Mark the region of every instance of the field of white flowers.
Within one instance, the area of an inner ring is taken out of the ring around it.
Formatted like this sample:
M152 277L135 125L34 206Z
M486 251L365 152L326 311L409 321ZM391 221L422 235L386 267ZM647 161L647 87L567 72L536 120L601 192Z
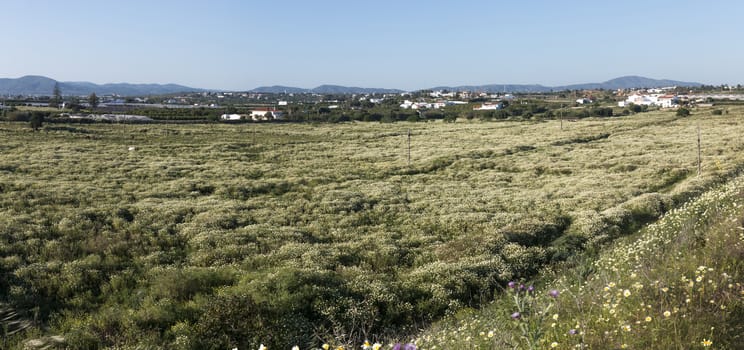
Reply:
M12 347L31 339L58 336L71 348L146 346L165 348L281 348L354 345L366 340L406 345L419 328L446 315L487 304L506 291L523 303L518 324L507 318L505 325L524 328L528 338L498 339L496 326L480 327L472 337L512 344L523 341L567 343L561 337L548 338L528 310L537 296L544 297L547 290L508 289L508 281L527 281L544 268L569 263L580 251L595 252L605 244L634 231L736 174L744 165L744 110L732 107L720 116L702 108L681 119L671 111L658 111L617 118L587 119L561 124L557 121L301 124L175 125L48 124L38 133L18 123L0 123L0 307L18 327L6 330L3 346ZM607 303L620 315L617 287L635 297L655 284L642 280L638 289L627 280L606 280L616 284ZM702 133L702 175L697 175L697 127ZM558 309L571 288L554 286L561 292L550 311ZM593 329L582 323L574 329L585 337ZM585 277L605 266L582 266ZM638 321L622 313L625 322ZM664 319L649 313L654 323Z

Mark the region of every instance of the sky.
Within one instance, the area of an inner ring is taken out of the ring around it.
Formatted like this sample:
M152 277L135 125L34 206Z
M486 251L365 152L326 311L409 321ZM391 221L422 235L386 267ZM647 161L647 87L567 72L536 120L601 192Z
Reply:
M560 0L489 1L389 0L366 1L346 0L201 0L97 1L77 0L2 0L0 19L0 78L16 78L26 75L42 75L61 81L87 81L97 83L175 83L199 88L229 90L247 90L260 86L278 85L312 88L323 84L413 90L442 86L494 84L539 84L550 86L606 81L620 76L633 75L719 85L744 83L744 29L739 18L744 11L744 0L683 1L649 0L602 1Z

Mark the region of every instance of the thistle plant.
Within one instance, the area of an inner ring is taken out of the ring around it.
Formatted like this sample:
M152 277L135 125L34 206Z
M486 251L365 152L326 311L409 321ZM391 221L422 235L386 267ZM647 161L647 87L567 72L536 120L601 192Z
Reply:
M509 282L508 286L512 295L512 300L516 310L510 315L518 330L520 344L512 344L515 348L518 347L530 349L536 349L540 348L540 341L544 333L542 326L545 322L549 314L554 305L553 300L557 298L560 294L559 290L553 289L546 293L549 298L546 306L544 298L537 294L533 286L525 287L525 285L514 282Z

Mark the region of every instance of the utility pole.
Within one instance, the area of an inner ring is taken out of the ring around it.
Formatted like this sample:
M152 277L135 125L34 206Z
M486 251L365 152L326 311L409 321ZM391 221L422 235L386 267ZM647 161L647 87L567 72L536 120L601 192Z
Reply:
M409 128L407 133L408 149L408 165L410 168L411 164L411 129Z

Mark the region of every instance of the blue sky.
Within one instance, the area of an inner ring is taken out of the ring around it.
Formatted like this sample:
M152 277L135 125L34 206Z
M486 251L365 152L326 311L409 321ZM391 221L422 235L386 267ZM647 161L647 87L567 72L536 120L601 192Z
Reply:
M172 83L211 89L247 90L263 85L284 85L308 88L328 84L413 90L445 85L512 83L555 85L605 81L625 74L716 84L744 83L744 40L740 16L744 11L744 2L731 0L707 1L536 1L474 1L402 0L355 1L325 0L308 1L168 0L89 1L77 0L3 0L0 21L0 77L13 78L31 74L48 76L61 81Z

